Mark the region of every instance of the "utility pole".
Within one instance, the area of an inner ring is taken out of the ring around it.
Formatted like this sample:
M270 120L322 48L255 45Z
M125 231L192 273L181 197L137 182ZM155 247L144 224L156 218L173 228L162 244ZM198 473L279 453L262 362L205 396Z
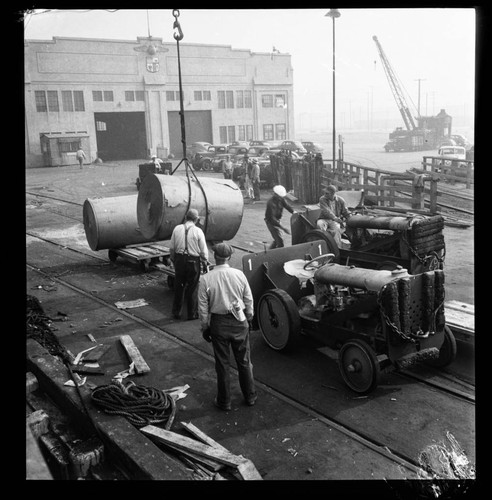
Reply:
M421 81L425 81L425 79L416 79L417 82L418 80L418 114L420 117L420 97Z

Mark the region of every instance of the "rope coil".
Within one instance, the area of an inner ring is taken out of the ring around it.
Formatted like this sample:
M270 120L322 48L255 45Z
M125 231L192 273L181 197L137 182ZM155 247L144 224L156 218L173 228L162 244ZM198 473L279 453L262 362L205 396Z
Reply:
M127 385L117 380L113 380L110 384L98 386L93 391L91 395L92 401L99 407L109 414L125 416L134 426L141 427L151 424L160 424L165 422L165 429L170 430L176 413L176 406L174 398L163 391L150 387L138 385L131 381Z

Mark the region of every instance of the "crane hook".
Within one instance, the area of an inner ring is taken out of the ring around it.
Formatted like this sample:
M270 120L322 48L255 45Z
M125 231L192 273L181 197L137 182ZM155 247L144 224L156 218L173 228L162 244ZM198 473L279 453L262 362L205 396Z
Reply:
M178 9L173 9L173 15L175 18L174 24L173 25L173 29L178 30L178 33L174 32L173 37L174 35L175 40L179 41L183 39L184 36L179 22L178 19L180 13Z

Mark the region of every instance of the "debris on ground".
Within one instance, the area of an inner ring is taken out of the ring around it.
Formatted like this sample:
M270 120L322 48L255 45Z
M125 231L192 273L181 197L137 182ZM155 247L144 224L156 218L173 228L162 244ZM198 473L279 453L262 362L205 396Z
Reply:
M144 427L140 429L143 433L157 443L163 445L172 451L187 465L191 468L196 480L225 480L229 479L250 480L263 480L252 461L240 455L234 455L224 447L215 441L191 423L180 423L195 439L151 425Z
M115 306L120 309L126 309L140 307L144 306L149 305L145 299L137 299L135 300L125 301L121 301L115 302Z

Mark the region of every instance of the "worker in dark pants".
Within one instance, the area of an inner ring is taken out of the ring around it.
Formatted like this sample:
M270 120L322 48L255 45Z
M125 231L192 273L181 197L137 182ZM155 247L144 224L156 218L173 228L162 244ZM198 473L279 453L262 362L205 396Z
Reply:
M174 264L175 271L174 288L174 298L172 310L173 318L180 319L184 301L187 309L187 320L198 319L197 289L200 278L202 266L206 265L208 258L208 251L204 234L201 228L195 226L199 219L198 212L196 209L189 209L186 215L185 223L175 227L172 233L169 246L170 250L170 257Z
M214 256L216 264L213 270L203 276L200 282L198 292L198 307L202 333L204 339L212 343L214 353L217 378L217 395L214 402L217 407L226 411L231 410L230 369L230 354L231 348L237 366L240 386L245 402L248 406L252 406L256 403L257 395L253 373L253 368L250 357L249 326L254 314L252 293L245 275L241 270L230 267L228 263L233 252L232 247L225 243L219 243L214 248Z
M271 249L284 247L283 232L290 234L290 230L281 224L281 219L284 208L291 213L295 213L293 208L285 201L285 197L287 194L286 190L281 184L273 187L273 195L267 202L264 221L274 240L269 248Z

